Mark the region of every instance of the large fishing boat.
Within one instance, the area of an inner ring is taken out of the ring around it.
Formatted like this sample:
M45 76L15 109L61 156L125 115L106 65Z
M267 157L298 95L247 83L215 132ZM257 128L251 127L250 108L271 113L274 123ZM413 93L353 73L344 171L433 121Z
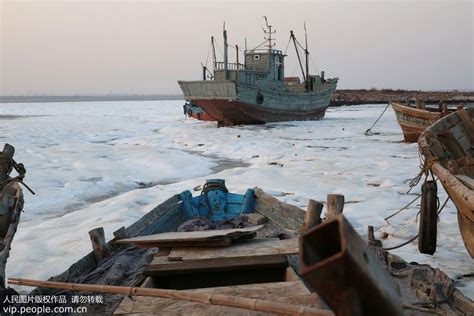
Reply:
M256 124L281 121L306 120L312 120L321 119L324 115L337 84L338 78L326 79L323 72L319 75L310 75L309 70L309 52L307 46L307 39L305 47L298 42L293 32L290 32L290 40L293 41L303 78L303 83L297 78L285 78L285 54L280 50L275 49L272 36L275 32L266 20L265 41L254 49L244 49L244 64L239 63L239 50L236 44L236 63L228 63L228 51L227 32L224 27L223 35L224 39L224 62L217 62L216 58L214 37L211 41L213 56L213 72L203 65L203 80L193 81L178 81L186 100L191 101L200 107L211 117L218 121L218 126L229 126L241 124ZM303 49L305 57L305 66L303 63L298 49ZM258 48L265 43L265 48Z

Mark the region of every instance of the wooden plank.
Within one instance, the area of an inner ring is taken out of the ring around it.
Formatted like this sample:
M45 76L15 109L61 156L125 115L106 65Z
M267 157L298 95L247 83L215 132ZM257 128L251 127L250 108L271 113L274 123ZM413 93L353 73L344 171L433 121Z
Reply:
M262 256L239 257L237 261L234 257L211 259L194 260L184 261L171 261L165 262L164 259L161 263L150 264L145 268L144 275L149 276L155 276L164 275L168 276L174 274L214 272L221 271L231 271L239 269L261 268L266 266L266 268L287 266L288 263L286 255L268 255Z
M227 258L228 257L233 258L238 261L240 257L257 256L262 256L280 254L288 255L298 253L298 238L286 239L282 240L275 238L262 238L234 244L232 246L223 248L206 247L192 248L176 248L172 249L167 260L181 260L185 261L190 260Z
M134 315L138 316L151 315L207 315L227 316L232 315L271 315L264 313L244 310L239 308L219 306L207 305L199 303L179 301L178 300L147 297L125 297L115 311L114 315ZM234 296L270 300L291 304L323 308L324 304L317 295L309 293L309 292L300 280L291 282L281 282L232 286L198 289L192 291L207 293L216 293Z
M124 239L116 241L118 243L132 243L141 247L159 247L186 246L211 245L216 246L229 244L229 239L250 238L255 235L257 231L263 227L262 225L252 227L232 229L185 232L171 232L137 237L133 238Z
M466 175L456 175L454 176L458 179L465 185L472 190L474 190L474 179Z
M471 142L466 133L467 132L461 124L458 124L449 129L451 130L450 131L453 136L465 153L467 154L472 147Z
M458 116L462 122L466 129L470 138L471 144L473 144L474 146L474 123L472 119L470 117L466 110L460 110L456 112Z
M185 241L176 241L168 242L164 241L154 242L137 242L133 244L139 248L154 248L156 247L160 248L187 247L200 247L204 246L215 247L219 247L230 246L232 242L232 238L221 238L223 239L209 240Z
M255 188L254 192L256 196L255 206L255 210L259 213L264 215L270 220L279 226L285 228L294 230L298 230L304 222L305 211L293 205L288 204L277 199L271 195L265 192L259 188Z

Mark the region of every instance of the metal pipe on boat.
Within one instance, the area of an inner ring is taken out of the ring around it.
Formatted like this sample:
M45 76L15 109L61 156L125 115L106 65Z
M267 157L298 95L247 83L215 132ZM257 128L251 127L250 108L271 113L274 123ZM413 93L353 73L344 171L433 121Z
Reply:
M343 216L339 214L331 217L325 222L302 234L300 238L299 257L300 274L305 281L313 287L316 291L337 315L389 315L394 316L403 315L402 305L399 290L388 272L382 265L377 257Z

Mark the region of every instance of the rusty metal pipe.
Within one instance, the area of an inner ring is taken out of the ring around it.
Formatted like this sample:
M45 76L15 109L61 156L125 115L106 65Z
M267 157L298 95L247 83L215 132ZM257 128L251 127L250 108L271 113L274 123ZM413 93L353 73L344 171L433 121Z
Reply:
M300 274L305 281L309 283L337 315L403 315L402 305L398 288L379 260L344 217L343 215L338 215L324 223L315 227L300 236L300 248L299 257Z

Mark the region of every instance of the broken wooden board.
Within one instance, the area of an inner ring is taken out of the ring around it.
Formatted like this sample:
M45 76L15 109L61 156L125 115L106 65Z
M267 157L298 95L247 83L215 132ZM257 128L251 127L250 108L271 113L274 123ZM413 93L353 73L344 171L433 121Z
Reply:
M295 238L282 240L275 238L260 238L233 244L231 247L220 248L212 247L184 248L175 248L171 250L168 256L168 261L175 261L179 260L183 261L209 259L227 258L231 257L237 260L241 257L247 257L273 255L280 254L289 255L298 253L298 238Z
M146 297L125 297L122 302L115 311L114 315L134 315L138 316L151 315L220 315L224 316L235 315L272 315L265 313L245 310L239 308L211 305L207 305L199 303L181 301L170 299ZM256 284L210 288L191 290L193 291L207 293L216 293L251 298L275 301L285 303L320 308L324 308L324 304L316 294L311 294L300 280L297 281Z
M302 225L304 223L305 211L295 206L281 201L259 188L255 188L254 191L256 198L254 207L257 212L265 216L270 220L280 226L284 228L294 230L298 230Z
M171 232L125 239L117 241L117 243L133 243L135 246L143 248L156 247L184 247L207 246L222 246L229 245L232 240L243 238L251 238L255 237L257 231L263 227L263 225L244 228L217 230L187 232Z

